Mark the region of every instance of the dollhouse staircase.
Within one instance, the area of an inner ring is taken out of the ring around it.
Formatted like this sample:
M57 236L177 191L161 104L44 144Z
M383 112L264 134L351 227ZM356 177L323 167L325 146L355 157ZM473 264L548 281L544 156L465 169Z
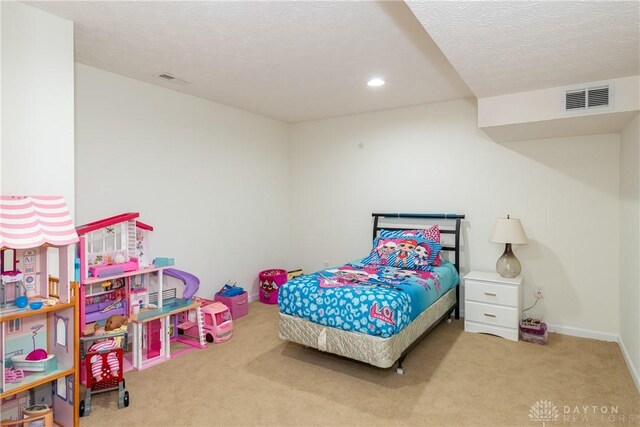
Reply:
M187 330L197 326L199 343L201 347L206 347L206 343L204 329L204 319L201 306L199 306L195 309L196 313L195 322L188 320L177 325L179 329Z
M203 307L199 306L196 309L196 316L197 326L198 332L199 342L201 346L205 346L206 344L205 340L204 325L204 317L202 312L202 308Z

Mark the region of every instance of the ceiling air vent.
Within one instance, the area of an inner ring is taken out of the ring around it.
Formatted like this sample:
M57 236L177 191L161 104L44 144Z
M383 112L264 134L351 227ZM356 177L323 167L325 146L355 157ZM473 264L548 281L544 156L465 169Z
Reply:
M156 77L170 83L180 85L184 85L188 84L188 82L168 73L161 73L157 74L154 74L154 77Z
M565 111L569 112L574 111L588 111L597 108L605 108L610 106L611 99L611 95L610 85L604 85L588 88L566 90L565 103Z

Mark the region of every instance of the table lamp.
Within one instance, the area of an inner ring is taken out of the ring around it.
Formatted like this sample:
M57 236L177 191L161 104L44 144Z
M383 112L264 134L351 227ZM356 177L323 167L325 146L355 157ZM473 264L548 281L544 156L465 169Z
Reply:
M490 241L492 242L505 244L505 250L501 257L496 261L496 270L502 277L509 278L517 277L521 271L521 267L520 263L512 251L511 244L527 244L528 241L520 220L516 218L511 218L508 214L507 218L499 218L496 222Z

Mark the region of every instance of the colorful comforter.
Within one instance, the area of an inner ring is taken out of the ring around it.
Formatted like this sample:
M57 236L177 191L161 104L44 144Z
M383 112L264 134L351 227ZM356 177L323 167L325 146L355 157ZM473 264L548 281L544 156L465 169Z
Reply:
M377 266L365 265L354 262L338 268L330 269L299 277L281 286L279 293L279 308L282 313L306 319L316 323L333 327L348 331L353 331L386 338L398 333L422 312L449 290L459 284L459 276L453 264L446 262L430 271L409 270L386 266Z

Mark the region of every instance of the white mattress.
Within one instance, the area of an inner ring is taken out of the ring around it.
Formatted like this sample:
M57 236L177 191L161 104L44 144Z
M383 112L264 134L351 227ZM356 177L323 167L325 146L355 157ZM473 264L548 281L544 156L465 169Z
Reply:
M432 325L453 307L456 302L455 287L446 293L397 334L387 338L346 331L314 323L308 320L280 313L279 334L281 339L290 341L323 351L335 354L383 368L390 368L404 351Z

